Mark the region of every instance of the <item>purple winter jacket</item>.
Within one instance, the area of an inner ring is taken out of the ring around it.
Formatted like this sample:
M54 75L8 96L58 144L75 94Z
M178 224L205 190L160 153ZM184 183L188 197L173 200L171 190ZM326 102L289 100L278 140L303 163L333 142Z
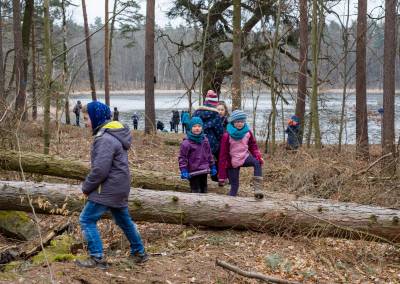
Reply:
M91 154L91 169L82 186L82 191L87 195L89 200L100 204L114 208L122 208L128 206L128 198L130 190L130 183L131 179L130 175L128 159L128 151L132 142L132 137L128 127L116 121L105 124L98 132L93 142Z
M209 172L210 167L214 164L214 160L211 151L210 145L207 138L205 137L201 144L196 143L186 138L182 141L180 148L180 152L178 160L179 162L179 167L181 171L185 169L192 175L197 172Z

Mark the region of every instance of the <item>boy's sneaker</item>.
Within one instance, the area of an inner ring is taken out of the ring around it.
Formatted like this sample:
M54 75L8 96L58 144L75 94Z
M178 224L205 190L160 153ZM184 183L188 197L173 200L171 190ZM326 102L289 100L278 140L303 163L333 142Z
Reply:
M92 268L107 269L109 268L109 266L105 260L91 256L91 257L84 260L76 260L76 264L81 267L90 268Z
M149 259L149 255L146 253L145 253L141 255L138 254L134 255L130 255L130 257L129 258L135 262L137 264L139 264L147 262Z

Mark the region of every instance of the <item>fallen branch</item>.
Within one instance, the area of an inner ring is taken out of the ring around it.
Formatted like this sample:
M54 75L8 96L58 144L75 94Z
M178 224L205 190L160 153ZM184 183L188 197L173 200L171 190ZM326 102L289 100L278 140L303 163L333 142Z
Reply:
M379 158L372 163L366 168L359 171L352 176L354 176L366 173L367 172L374 166L380 162L382 160L387 157L388 157L392 155L392 153L388 153L384 155Z
M236 266L233 265L221 260L216 259L216 265L245 277L256 279L269 283L284 284L301 284L299 283L300 282L281 279L269 276L256 272L249 271L245 271Z
M35 240L37 241L33 241L33 247L32 245L32 241L23 243L17 246L12 246L0 251L0 264L3 265L15 260L22 259L27 259L39 253L42 249L42 244L40 240ZM43 247L49 245L52 239L59 235L63 233L69 228L70 224L69 222L61 221L56 227L52 229L44 236L43 241Z

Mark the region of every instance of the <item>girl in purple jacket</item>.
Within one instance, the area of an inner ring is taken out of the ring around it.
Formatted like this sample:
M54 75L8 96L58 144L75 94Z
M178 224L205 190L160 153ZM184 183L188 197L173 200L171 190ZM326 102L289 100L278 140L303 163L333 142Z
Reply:
M222 136L219 160L219 167L218 174L219 182L223 183L228 177L231 187L229 194L231 196L236 196L239 188L239 176L241 167L254 167L254 172L253 183L255 198L260 199L264 197L262 188L263 188L262 166L264 162L260 151L259 150L254 136L246 123L247 115L241 110L235 110L229 118L229 122L227 126L227 132Z
M207 193L207 176L209 172L213 177L218 173L214 162L209 143L203 132L203 121L198 117L193 117L190 121L187 136L181 144L179 158L179 166L181 173L181 178L189 180L192 193Z

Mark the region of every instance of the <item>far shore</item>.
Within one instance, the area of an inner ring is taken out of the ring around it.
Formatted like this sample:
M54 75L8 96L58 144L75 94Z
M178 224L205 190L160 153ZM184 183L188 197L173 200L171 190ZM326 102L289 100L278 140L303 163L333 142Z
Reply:
M115 94L116 95L144 95L145 92L144 89L132 89L130 90L114 90L110 91L111 95ZM173 89L175 90L167 89L156 89L154 94L161 95L169 95L178 94L183 95L188 91L184 89ZM70 97L79 96L87 96L91 95L91 90L81 90L79 91L70 92ZM339 89L323 89L319 90L319 94L330 93L334 93L340 95L343 93L343 89ZM383 94L383 89L367 89L367 94ZM347 94L355 94L355 89L347 89ZM223 94L230 94L230 90L224 88L222 91ZM95 92L99 95L104 95L104 90L99 90ZM197 95L197 90L192 91L192 95ZM293 89L289 92L293 93L297 92L297 89ZM396 95L400 95L400 89L396 91ZM269 93L269 90L262 90L263 93Z

